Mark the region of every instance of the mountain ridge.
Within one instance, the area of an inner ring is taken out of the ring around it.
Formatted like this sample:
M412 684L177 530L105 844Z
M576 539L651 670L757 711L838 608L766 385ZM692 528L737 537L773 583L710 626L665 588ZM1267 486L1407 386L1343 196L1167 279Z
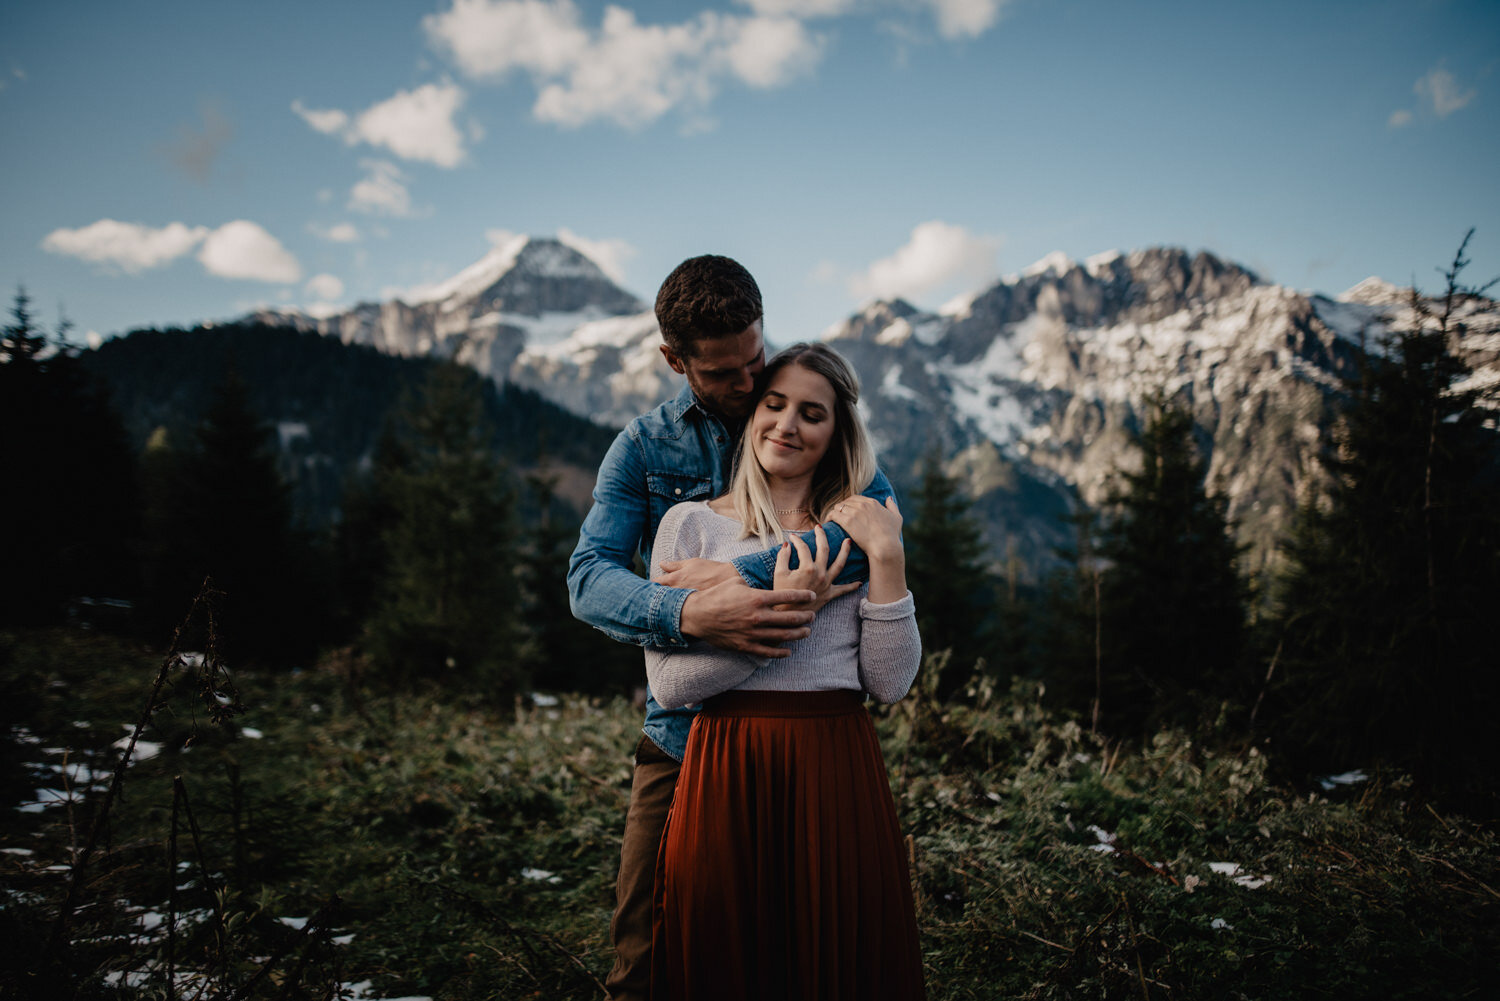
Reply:
M924 454L938 447L969 489L995 553L1018 551L1034 565L1044 565L1069 536L1062 516L1078 502L1099 503L1132 460L1127 445L1147 396L1175 396L1189 406L1198 424L1211 487L1225 494L1256 571L1268 566L1296 508L1318 487L1322 436L1343 386L1366 349L1411 315L1405 290L1373 277L1334 298L1266 282L1249 269L1203 250L1150 247L1092 255L1081 263L1056 253L929 313L902 299L872 300L821 335L849 356L865 387L863 404L884 465L898 483L913 484ZM616 428L672 394L680 382L660 358L655 317L576 249L546 238L515 237L454 277L407 301L367 304L321 320L301 314L257 314L393 353L431 354L464 362L498 383L527 387L575 413ZM1475 379L1500 384L1500 333L1480 336Z

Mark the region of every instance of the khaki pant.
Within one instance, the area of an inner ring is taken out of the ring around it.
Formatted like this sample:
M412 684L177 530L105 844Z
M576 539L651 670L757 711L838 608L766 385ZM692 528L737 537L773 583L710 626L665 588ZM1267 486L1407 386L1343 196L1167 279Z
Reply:
M643 736L636 749L631 796L622 843L620 867L617 882L617 906L610 926L616 957L615 963L606 980L607 997L614 1001L645 1001L650 992L654 878L659 846L681 765L658 748L649 738Z

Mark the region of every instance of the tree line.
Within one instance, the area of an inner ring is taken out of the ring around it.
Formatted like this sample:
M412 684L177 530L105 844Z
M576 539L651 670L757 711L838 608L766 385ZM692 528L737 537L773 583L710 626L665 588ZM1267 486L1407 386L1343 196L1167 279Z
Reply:
M1500 746L1490 720L1500 649L1492 624L1500 601L1500 444L1495 387L1474 386L1461 350L1478 311L1493 318L1495 303L1461 281L1467 237L1444 275L1444 291L1429 301L1412 289L1407 303L1414 322L1381 338L1343 389L1340 412L1322 446L1323 488L1306 497L1280 550L1279 569L1254 581L1245 576L1224 498L1209 491L1202 438L1186 400L1159 395L1143 403L1144 418L1133 439L1136 460L1103 504L1076 512L1076 542L1039 586L1019 587L1015 573L995 575L960 490L935 455L928 460L908 523L909 571L926 646L953 650L938 689L957 695L973 674L1028 676L1045 681L1049 697L1110 738L1142 742L1165 726L1266 746L1280 766L1300 776L1377 768L1409 777L1429 796L1480 815L1495 817Z
M404 389L386 375L381 378L397 396L372 451L344 472L335 517L310 517L295 504L273 431L257 408L241 367L268 363L250 350L232 350L223 377L204 394L196 420L164 409L149 416L164 419L135 447L102 381L66 337L67 327L43 328L23 291L17 294L0 343L0 418L4 419L9 521L0 568L0 625L33 626L71 621L134 632L148 643L165 645L206 581L211 591L217 645L241 665L275 669L310 665L321 651L349 646L370 681L408 687L438 681L479 699L506 700L534 684L550 688L627 688L639 673L638 658L590 630L573 629L563 581L579 514L560 499L535 427L518 426L528 400L497 406L494 384L453 363L419 363L426 376ZM172 337L145 331L149 356L171 353ZM183 349L202 353L208 332L176 332ZM290 359L272 331L240 332ZM183 391L169 379L160 380L162 394ZM533 460L522 470L509 459L519 454Z

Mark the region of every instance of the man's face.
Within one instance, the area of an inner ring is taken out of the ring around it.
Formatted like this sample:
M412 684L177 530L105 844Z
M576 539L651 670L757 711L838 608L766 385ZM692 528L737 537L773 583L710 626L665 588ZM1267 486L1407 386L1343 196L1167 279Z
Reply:
M759 319L738 334L694 341L692 355L677 355L665 344L661 346L662 353L673 370L686 376L689 386L701 404L721 417L737 420L747 417L754 408L756 377L764 367L763 321Z

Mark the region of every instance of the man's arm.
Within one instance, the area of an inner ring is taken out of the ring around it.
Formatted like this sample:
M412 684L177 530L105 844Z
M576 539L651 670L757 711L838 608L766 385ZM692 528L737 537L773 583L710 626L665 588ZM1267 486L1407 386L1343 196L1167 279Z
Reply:
M627 430L618 434L600 465L593 494L594 502L581 528L579 542L570 558L567 579L571 609L575 617L603 631L614 640L641 646L678 647L687 645L680 628L681 609L691 591L647 582L635 574L632 567L650 520L645 464L637 443Z
M742 578L754 588L771 588L779 547L733 559L732 564ZM867 579L869 570L868 561L864 553L851 542L850 551L843 570L833 583L842 584ZM883 503L886 498L894 496L893 488L882 471L877 470L875 477L863 494ZM848 535L835 521L828 521L823 524L829 552L836 554ZM810 549L815 545L815 536L811 530L800 535ZM797 567L798 559L794 548L791 559L793 568Z

